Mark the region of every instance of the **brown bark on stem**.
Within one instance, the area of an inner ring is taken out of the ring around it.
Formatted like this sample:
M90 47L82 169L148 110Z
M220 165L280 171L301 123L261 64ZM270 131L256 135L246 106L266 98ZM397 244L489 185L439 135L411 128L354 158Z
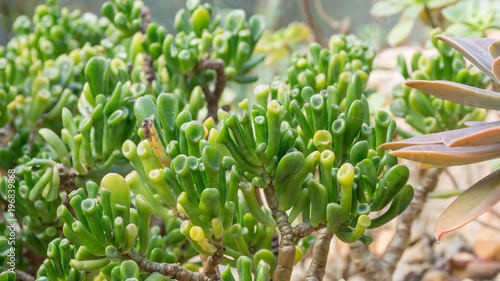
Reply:
M214 70L216 74L215 81L215 86L212 92L207 84L203 89L207 103L208 115L207 117L212 117L216 123L217 121L218 123L217 112L220 98L224 90L226 84L225 65L224 61L220 59L204 59L199 61L193 72L200 70Z
M415 188L415 196L408 208L399 218L395 233L387 248L381 257L377 258L362 242L358 241L350 245L351 249L351 256L354 263L360 272L369 280L379 281L392 280L392 275L404 251L410 243L411 229L413 223L421 213L427 198L427 194L435 189L438 182L439 176L443 170L442 168L434 168L425 171L425 175L422 182L422 185Z
M154 60L150 55L145 52L143 53L144 57L144 64L143 69L148 85L148 89L151 93L153 92L152 87L152 83L156 78L155 79L155 74L154 65L153 67ZM140 15L142 20L141 31L144 34L146 34L147 26L151 23L151 19L150 10L148 7L144 7L141 11Z
M320 29L316 22L316 21L311 12L309 5L309 1L307 0L301 0L301 4L304 15L307 23L312 30L314 35L315 40L322 46L325 48L326 44Z
M313 246L312 255L312 260L306 275L306 281L322 281L325 274L325 268L327 263L329 250L330 248L330 243L333 237L334 232L324 228L317 233L316 240Z
M138 265L141 271L150 273L157 272L163 275L179 281L210 281L211 279L203 275L203 273L191 271L180 266L179 264L159 263L151 261L143 257L136 252L132 251L128 253L123 255L124 258L135 261Z
M203 263L203 272L205 276L211 278L211 280L222 280L220 276L218 266L221 262L223 258L224 254L224 248L222 245L222 239L216 239L213 241L213 245L217 248L217 250L214 254L214 255L206 257L204 262Z
M266 201L277 224L278 229L281 235L280 246L278 252L277 268L276 269L273 276L273 281L286 281L290 280L295 260L295 252L296 252L294 240L293 229L288 220L288 215L278 210L278 202L273 185L264 190Z
M298 238L302 238L308 236L314 232L315 231L317 231L322 229L326 226L324 224L320 224L318 227L314 228L308 223L301 223L293 227L293 231L294 237Z
M31 275L25 272L20 270L14 269L14 271L16 275L16 280L29 281L35 281L35 278Z

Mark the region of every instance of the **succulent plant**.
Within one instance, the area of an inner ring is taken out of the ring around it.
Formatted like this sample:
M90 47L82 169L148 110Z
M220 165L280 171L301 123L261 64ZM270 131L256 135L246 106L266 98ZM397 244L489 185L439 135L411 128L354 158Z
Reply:
M486 116L486 109L465 106L441 99L405 85L399 84L393 88L394 101L390 104L391 110L394 115L401 117L419 133L424 134L433 133L466 127L466 122L483 121ZM411 62L407 64L406 60L401 54L398 58L398 70L406 80L447 80L483 89L490 85L490 79L473 66L467 66L462 56L448 45L432 37L431 41L440 54L436 56L425 56L419 51L415 52L411 58ZM431 31L431 36L441 32L440 28ZM411 135L411 133L399 131L403 135Z
M41 280L235 280L230 268L236 268L239 280L290 280L293 267L311 246L318 266L310 271L318 280L323 278L328 245L334 236L345 242L372 243L369 230L384 225L402 213L413 199L413 188L408 184L409 170L392 156L376 147L392 140L397 125L387 112L379 111L371 119L365 89L375 51L353 36L333 36L326 50L312 43L309 56L294 55L287 81L257 86L254 91L255 104L246 99L238 104L239 109L227 111L220 107L219 100L228 80L243 83L257 80L248 72L266 56L252 54L264 30L264 24L260 16L247 17L242 10L232 10L223 18L215 14L211 6L192 0L177 14L174 25L178 35L169 34L165 28L151 21L147 8L142 1L114 0L102 5L103 18L69 12L52 0L36 9L32 22L23 16L15 24L16 37L0 53L0 124L12 133L0 150L1 166L10 170L0 181L0 208L8 209L15 188L16 212L10 218L20 226L12 232L0 225L0 280L13 280L7 259L9 238L16 231L21 234L15 247L17 278L29 271ZM33 252L39 261L23 258L26 252ZM219 271L219 265L226 265L225 270Z
M498 122L473 122L466 128L414 137L401 141L384 144L378 149L392 149L391 155L408 159L432 166L449 166L470 164L500 157L499 156L497 130ZM435 233L437 238L466 224L488 210L500 200L498 189L498 170L473 185L461 195L445 210L436 223ZM466 106L478 107L488 109L498 109L498 92L481 89L449 81L430 81L417 80L406 82L407 86L426 92L440 98ZM497 85L500 80L500 41L486 38L477 39L446 37L440 35L436 37L450 45L459 52L486 75Z
M458 0L406 0L402 1L396 0L380 0L371 7L370 13L376 17L386 18L401 13L403 13L398 22L390 31L387 37L387 41L389 45L394 46L401 44L410 34L417 20L421 18L424 23L428 23L433 27L438 27L437 18L435 14L445 7L455 3Z
M318 91L325 89L332 84L339 89L343 98L352 76L356 72L362 79L365 88L370 73L372 69L372 62L375 56L375 51L353 35L335 35L330 38L328 48L323 48L317 43L313 43L309 45L309 55L303 55L296 53L292 54L291 65L287 71L287 83L293 88L292 99L300 99L300 90L307 85Z
M284 58L289 58L291 54L291 50L297 49L300 44L311 41L310 28L303 23L297 22L292 22L285 28L280 29L274 32L265 32L262 38L256 46L254 51L257 53L266 53L264 64L270 66Z
M449 36L460 37L480 38L486 36L485 32L487 29L500 28L500 22L499 17L500 13L500 9L495 1L485 0L471 0L467 1L460 1L453 5L443 8L441 12L443 16L449 23L444 32Z

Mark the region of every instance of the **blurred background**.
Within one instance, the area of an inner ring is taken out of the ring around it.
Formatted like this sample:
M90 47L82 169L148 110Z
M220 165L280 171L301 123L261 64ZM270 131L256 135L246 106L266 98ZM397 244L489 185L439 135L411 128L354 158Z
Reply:
M375 0L312 0L310 4L311 14L315 18L324 37L328 38L333 34L341 32L350 32L359 36L377 49L385 45L385 38L390 29L398 22L398 15L381 19L370 16L370 9ZM228 9L244 9L249 16L255 13L264 15L270 32L285 27L294 21L306 22L300 0L211 0L206 2L211 3L221 13ZM31 17L36 6L45 1L41 0L0 0L0 44L4 46L12 35L11 29L14 19L18 16L23 14ZM175 12L185 6L185 0L144 0L145 4L151 8L153 20L163 24L172 31ZM105 0L61 0L60 4L67 7L71 10L79 9L83 12L90 12L100 14L100 8ZM410 41L420 41L428 37L422 23L418 21L409 38Z

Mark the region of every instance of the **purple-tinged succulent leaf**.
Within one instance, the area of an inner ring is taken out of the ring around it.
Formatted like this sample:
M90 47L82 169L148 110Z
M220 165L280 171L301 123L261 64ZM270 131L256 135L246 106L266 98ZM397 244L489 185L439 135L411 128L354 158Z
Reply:
M500 199L500 170L497 170L474 184L452 202L439 217L436 223L435 230L435 235L438 241L445 234L461 227L478 217L485 212L492 208Z
M442 144L442 137L448 132L440 132L436 133L418 136L410 138L395 142L384 143L377 148L380 150L395 150L411 146L420 145Z
M390 155L426 164L441 166L451 166L471 164L500 157L500 143L496 143L498 144L476 146L448 147L443 144L419 145L402 148L402 149L390 152Z
M489 122L479 121L466 121L465 123L464 121L464 125L468 127L472 127L480 125L486 124Z
M490 144L494 144L500 141L500 121L497 121L472 127L461 129L449 131L445 133L442 139L444 144L449 147L466 146L486 145Z
M468 106L489 109L500 110L500 93L492 91L477 88L449 81L442 81L438 80L434 81L416 80L406 82L405 85L433 95L440 98L448 100L452 102Z
M489 48L489 52L493 58L497 58L500 57L500 40L498 40L490 44Z
M495 59L492 64L492 71L498 82L499 80L500 82L500 57L499 57Z
M448 44L458 51L482 72L498 83L500 83L493 74L491 68L493 58L490 53L488 49L491 44L496 41L496 39L486 38L473 39L467 38L445 37L447 36L437 35L436 38Z
M443 144L449 147L468 146L473 146L495 144L500 142L500 121L492 122L491 123L481 122L477 125L461 129L454 130L418 136L399 141L382 144L378 149L381 150L395 150L410 146L421 145Z

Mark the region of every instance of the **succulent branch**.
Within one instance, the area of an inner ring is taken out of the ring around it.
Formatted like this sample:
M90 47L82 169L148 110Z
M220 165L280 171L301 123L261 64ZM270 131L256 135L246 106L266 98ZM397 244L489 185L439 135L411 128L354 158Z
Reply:
M179 281L206 281L213 280L198 272L193 272L182 267L177 264L158 263L148 260L139 254L132 251L124 254L124 258L134 261L139 267L141 271L145 272L154 273L156 272Z
M409 246L411 235L411 228L414 221L418 218L421 213L427 198L428 193L433 191L437 185L439 176L443 169L441 168L433 168L435 169L423 170L423 176L422 185L415 188L415 195L407 210L399 216L395 233L389 244L384 252L380 257L376 257L367 246L361 243L357 243L350 244L351 250L351 256L353 261L364 276L373 280L386 280L391 279L398 263L404 251Z
M269 187L264 190L265 197L268 205L271 210L271 213L276 222L280 235L280 244L278 252L277 266L273 276L273 280L281 281L286 280L290 280L295 260L295 242L292 227L288 221L288 215L278 210L279 203L277 199L276 194L273 187Z
M307 23L313 31L315 40L322 46L326 46L323 35L317 23L315 18L312 14L310 8L309 0L301 0L301 5L303 13Z
M218 15L210 4L189 0L174 19L175 36L150 18L149 11L142 1L114 0L102 4L103 19L62 9L56 0L48 0L37 8L32 19L21 17L15 23L15 35L6 48L0 48L0 125L13 127L16 133L5 147L0 147L0 165L10 172L0 180L0 207L8 210L13 191L17 201L15 217L22 227L15 249L17 256L30 251L42 261L36 272L36 280L85 280L90 277L100 280L235 280L231 268L237 268L237 279L244 281L290 281L293 268L310 246L314 247L309 279L323 279L328 245L333 236L347 243L371 243L372 239L364 232L390 222L405 210L413 197L413 188L407 184L410 171L386 151L376 149L393 138L397 125L386 111L370 112L367 97L374 91L366 88L375 53L369 46L353 36L333 36L324 48L316 42L310 45L308 54L293 54L286 78L254 88L255 104L247 99L229 106L220 99L228 82L245 83L255 82L258 77L249 73L265 58L264 54L254 55L254 50L265 29L262 17L255 14L248 19L242 9ZM8 236L6 227L0 223L0 278L10 280L15 277L7 270ZM27 260L18 258L19 269L27 268ZM272 251L277 246L277 259Z
M207 59L203 59L195 66L194 71L203 70L212 70L216 72L215 80L215 84L213 90L210 90L208 85L203 88L203 92L205 93L205 97L207 102L208 114L208 118L212 117L216 123L218 122L217 111L219 107L219 101L225 88L226 84L225 64L223 60L219 59L213 60Z
M319 230L314 243L312 251L312 260L307 272L305 281L322 281L325 274L325 270L327 263L330 246L330 243L334 235L334 232L326 229Z

